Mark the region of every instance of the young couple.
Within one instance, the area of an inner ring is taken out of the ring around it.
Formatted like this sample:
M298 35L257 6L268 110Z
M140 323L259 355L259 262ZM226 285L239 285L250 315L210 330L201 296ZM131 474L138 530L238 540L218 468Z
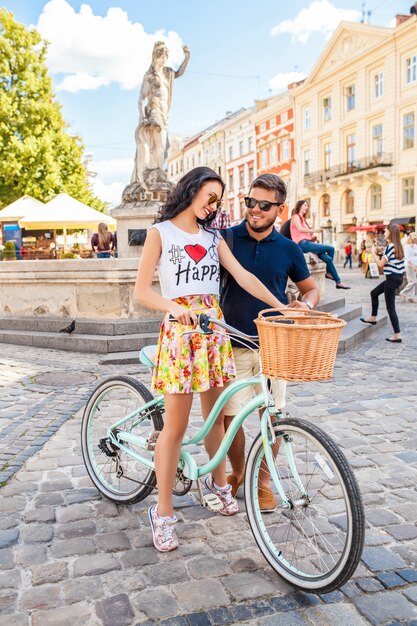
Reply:
M148 510L155 547L162 553L179 547L173 524L177 521L173 511L172 490L184 434L187 428L193 393L200 393L202 416L206 419L214 403L225 387L235 376L255 375L258 360L240 348L232 350L230 339L215 332L211 335L180 335L185 331L196 325L198 313L205 313L213 318L224 319L219 305L220 265L229 273L222 300L226 321L247 334L256 334L254 320L261 308L286 306L285 289L288 277L297 285L304 301L291 303L292 307L313 308L318 303L319 294L299 247L276 231L274 225L286 199L286 187L277 175L268 174L258 177L252 184L245 202L247 209L243 223L230 229L233 237L233 253L219 232L210 227L221 207L225 186L220 176L210 168L200 166L190 171L179 181L148 231L137 275L135 297L142 305L167 313L161 326L152 384L153 389L165 395L165 414L164 427L157 441L154 458L158 489L158 503ZM244 462L244 437L243 430L238 434L229 453L232 465L232 475L226 480L226 461L222 462L205 481L206 488L219 497L223 505L221 515L235 515L239 510L234 494L243 480ZM214 456L225 433L225 426L240 407L234 401L223 413L204 441L210 459ZM277 408L282 408L284 401L283 384L275 384L275 397ZM274 510L275 506L268 478L266 510ZM156 268L160 276L161 296L151 286ZM239 399L242 405L248 400L244 397Z

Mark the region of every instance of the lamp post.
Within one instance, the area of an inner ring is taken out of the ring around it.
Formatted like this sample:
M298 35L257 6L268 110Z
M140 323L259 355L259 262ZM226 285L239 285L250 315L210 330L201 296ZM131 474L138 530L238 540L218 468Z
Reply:
M357 222L358 218L354 215L353 214L352 221L353 226L356 226L357 224Z

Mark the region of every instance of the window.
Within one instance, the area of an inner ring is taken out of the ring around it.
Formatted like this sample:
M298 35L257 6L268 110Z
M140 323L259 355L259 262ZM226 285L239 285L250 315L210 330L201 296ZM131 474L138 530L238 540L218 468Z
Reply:
M172 178L174 171L174 167L172 163L170 166L170 174ZM177 167L178 169L178 164Z
M403 149L414 148L414 137L415 133L414 126L414 112L408 113L403 116Z
M353 214L354 212L354 192L351 190L347 190L345 194L345 202L346 202L345 206L345 210L346 214Z
M220 141L218 144L218 155L221 156L222 150L222 145Z
M281 123L282 123L286 122L288 119L288 112L285 112L281 114L281 121L280 119Z
M371 186L371 210L380 210L382 206L382 189L380 185L379 184L375 184Z
M192 168L196 167L195 166L195 156L193 153L192 158Z
M188 172L190 168L189 167L189 159L187 156L186 163L186 168L187 172Z
M378 98L383 96L383 72L382 71L378 72L374 75L374 98Z
M304 111L304 127L306 130L311 128L311 109L309 108L305 108Z
M290 144L289 140L286 140L282 142L282 161L288 161L290 158Z
M269 127L272 128L276 126L277 125L276 122L276 117L274 117L270 120L269 125Z
M323 194L322 199L322 217L326 217L330 216L330 195L328 194Z
M372 127L372 156L377 157L381 157L383 150L383 128L382 124L378 124Z
M254 178L254 168L252 164L249 168L248 174L249 176L249 184L251 184Z
M347 135L347 164L348 168L352 168L355 164L356 152L356 136L354 133Z
M242 156L244 154L243 141L240 141L239 144L239 156Z
M200 166L201 162L201 151L199 151L198 154L198 163Z
M245 170L241 169L239 171L239 186L240 188L244 187L244 171Z
M415 184L414 177L407 177L402 179L402 205L414 205L414 190Z
M233 146L229 146L228 152L229 156L229 161L233 160Z
M260 127L260 131L261 133L266 131L266 124L265 122L261 124Z
M229 191L233 191L234 185L234 177L233 172L229 172L229 184L228 182Z
M414 83L417 79L417 54L415 54L408 58L407 58L405 63L406 67L406 84Z
M323 121L327 121L331 120L331 97L327 97L323 99Z
M331 143L327 143L325 144L324 145L324 167L325 171L329 171L331 167L331 156L332 148Z
M277 144L275 144L270 147L270 164L276 164L278 160L277 155Z
M248 139L248 151L249 153L253 151L253 139L254 138L250 137Z
M261 152L261 167L266 167L267 165L267 150L265 149L264 148Z
M311 151L309 150L305 150L304 153L304 176L310 175L311 171Z
M347 111L352 111L355 107L355 85L351 85L346 88L346 99Z

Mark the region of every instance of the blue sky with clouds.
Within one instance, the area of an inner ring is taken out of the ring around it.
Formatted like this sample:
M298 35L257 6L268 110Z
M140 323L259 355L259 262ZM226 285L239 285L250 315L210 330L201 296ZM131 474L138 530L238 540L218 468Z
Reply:
M255 100L276 93L293 80L308 74L340 20L361 21L363 0L294 0L290 2L267 0L214 0L199 3L194 0L101 0L5 0L4 6L13 12L17 20L36 27L50 43L48 63L53 79L56 96L62 104L64 117L70 125L70 130L83 138L87 152L93 155L96 191L104 199L116 203L124 186L129 180L135 150L134 133L138 118L137 101L141 77L148 67L154 41L162 36L166 38L170 49L172 66L178 67L182 59L182 44L188 45L192 53L187 72L175 82L169 127L171 134L190 136L223 117L225 112L252 105ZM371 11L370 24L388 26L396 13L408 13L412 0L367 0L364 10Z

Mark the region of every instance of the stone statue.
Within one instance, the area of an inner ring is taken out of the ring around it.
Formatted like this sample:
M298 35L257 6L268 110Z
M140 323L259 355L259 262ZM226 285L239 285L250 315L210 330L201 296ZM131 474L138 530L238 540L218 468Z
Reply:
M139 113L139 123L135 133L136 145L135 164L131 179L131 185L136 184L144 189L153 190L171 186L163 169L168 145L168 119L172 100L173 80L183 75L189 62L190 54L188 47L183 45L185 57L177 71L165 66L168 58L168 50L166 44L162 41L157 41L154 45L151 64L144 76L138 101Z

